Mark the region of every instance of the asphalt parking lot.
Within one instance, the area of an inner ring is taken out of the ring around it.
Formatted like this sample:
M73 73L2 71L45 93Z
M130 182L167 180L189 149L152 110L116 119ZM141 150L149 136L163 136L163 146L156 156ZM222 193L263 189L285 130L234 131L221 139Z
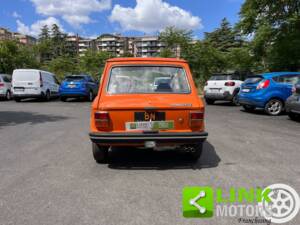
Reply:
M284 183L290 185L299 191L300 183L300 123L292 121L285 115L277 117L271 117L259 112L253 114L244 112L241 107L235 107L224 103L206 107L206 122L209 135L202 158L195 164L173 152L156 152L126 149L113 149L111 163L107 165L96 165L91 152L91 144L88 136L90 103L82 102L73 102L63 103L58 101L46 102L28 102L16 103L12 101L0 103L0 224L44 225L63 224L87 224L91 225L128 224L238 224L237 218L189 219L182 218L181 205L181 194L183 186L210 186L228 189L232 187L264 187L274 183ZM300 224L300 214L289 224Z

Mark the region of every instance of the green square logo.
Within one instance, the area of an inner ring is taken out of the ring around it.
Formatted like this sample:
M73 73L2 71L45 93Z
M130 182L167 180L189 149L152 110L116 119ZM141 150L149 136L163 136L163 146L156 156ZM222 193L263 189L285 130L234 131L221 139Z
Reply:
M183 189L182 208L183 212L183 216L187 218L209 218L213 216L214 205L213 190L211 187L186 187Z

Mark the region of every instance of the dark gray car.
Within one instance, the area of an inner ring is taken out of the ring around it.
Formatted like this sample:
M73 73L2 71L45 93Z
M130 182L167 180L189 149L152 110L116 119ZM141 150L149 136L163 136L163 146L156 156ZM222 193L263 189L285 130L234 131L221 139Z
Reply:
M295 85L294 90L294 94L289 97L286 102L286 111L291 119L300 121L300 82L299 82Z

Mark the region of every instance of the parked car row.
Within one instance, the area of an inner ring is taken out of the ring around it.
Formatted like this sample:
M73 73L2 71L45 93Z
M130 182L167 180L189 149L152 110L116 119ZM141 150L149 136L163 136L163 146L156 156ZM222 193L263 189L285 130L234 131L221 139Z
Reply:
M207 138L208 134L205 130L204 121L205 106L202 100L198 95L188 63L184 60L163 58L115 58L107 61L105 66L100 89L98 94L98 84L89 75L74 75L65 77L61 84L56 80L54 74L45 71L35 70L14 70L12 77L12 84L9 89L17 101L30 97L41 98L48 100L52 97L60 96L62 102L72 97L87 97L91 102L96 94L98 101L94 101L92 105L89 136L92 142L93 157L99 163L105 163L108 159L108 153L111 146L127 146L141 148L148 148L160 151L167 149L183 153L193 160L197 160L201 155L204 143Z
M91 76L87 75L78 75L66 76L60 85L54 74L46 71L31 69L18 69L14 71L12 76L3 74L0 75L0 97L10 100L13 97L16 102L19 102L24 99L31 98L38 98L43 100L48 101L53 98L60 97L61 101L65 101L69 98L84 98L92 102L98 91L98 84Z
M267 114L274 116L278 115L285 111L287 112L291 119L298 119L300 114L300 72L274 72L272 73L266 73L258 75L249 76L244 82L235 75L215 75L211 77L206 84L204 90L204 97L207 103L208 104L212 104L217 100L228 100L236 104L242 105L245 110L251 112L258 108L264 109Z

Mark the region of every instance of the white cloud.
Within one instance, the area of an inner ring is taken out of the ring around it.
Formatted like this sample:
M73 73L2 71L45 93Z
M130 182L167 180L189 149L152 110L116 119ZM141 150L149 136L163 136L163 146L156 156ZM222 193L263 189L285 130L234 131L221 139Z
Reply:
M111 9L111 0L30 0L36 8L37 13L47 16L59 16L63 18L67 22L71 25L75 27L80 27L81 24L87 24L93 22L89 15L93 12L99 12L105 10Z
M24 23L19 20L17 20L17 31L20 33L30 35L36 37L40 34L41 30L42 27L46 25L51 29L52 25L55 24L56 24L60 27L61 31L65 32L62 25L61 25L59 20L53 17L50 17L44 20L39 20L29 26L25 25Z
M12 14L13 17L16 18L21 18L21 16L22 15L18 14L15 10Z
M198 29L202 28L201 18L194 16L189 12L182 9L176 6L173 6L161 0L136 0L137 4L134 8L129 8L123 7L119 5L115 5L109 18L111 22L118 22L123 30L127 31L130 30L134 30L143 32L150 33L161 30L168 26L174 26L178 28L185 29Z

